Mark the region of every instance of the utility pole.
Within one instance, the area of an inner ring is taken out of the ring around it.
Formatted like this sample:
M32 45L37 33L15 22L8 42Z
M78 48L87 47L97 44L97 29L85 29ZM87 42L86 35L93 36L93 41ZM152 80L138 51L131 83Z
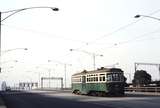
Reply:
M65 76L65 89L66 87L66 64L64 64L64 68Z
M50 75L51 69L48 69L49 77L49 89L50 87Z
M1 62L1 11L0 13L0 64ZM0 65L0 74L1 72L1 63Z

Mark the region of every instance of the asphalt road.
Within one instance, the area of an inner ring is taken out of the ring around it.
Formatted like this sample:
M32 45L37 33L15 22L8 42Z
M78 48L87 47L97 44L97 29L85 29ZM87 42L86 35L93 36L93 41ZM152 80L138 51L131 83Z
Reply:
M41 95L40 93L36 93L20 92L4 92L2 93L3 99L7 107L8 108L112 108L110 107L103 106L92 104L93 103L82 102L74 100L71 100L59 98L53 96Z
M153 95L149 95L130 93L123 97L98 97L79 95L75 95L73 94L69 91L29 91L27 92L8 92L2 93L4 99L8 108L70 108L83 108L81 107L88 108L86 107L91 108L160 108L160 94L159 96Z

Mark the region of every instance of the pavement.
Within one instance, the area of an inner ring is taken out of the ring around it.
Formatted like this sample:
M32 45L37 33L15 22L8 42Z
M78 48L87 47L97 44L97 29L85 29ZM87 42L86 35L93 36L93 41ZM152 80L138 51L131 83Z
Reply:
M1 92L0 94L0 108L7 108L2 98Z

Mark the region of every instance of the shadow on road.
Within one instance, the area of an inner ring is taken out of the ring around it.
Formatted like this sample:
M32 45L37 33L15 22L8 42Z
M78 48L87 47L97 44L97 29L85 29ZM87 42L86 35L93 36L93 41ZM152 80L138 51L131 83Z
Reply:
M86 107L91 108L89 107L94 108L105 108L106 107L97 105L85 102L80 102L75 100L71 100L63 99L55 97L51 97L44 95L43 95L39 93L30 93L19 91L20 92L13 91L15 92L1 92L3 99L4 100L7 107L8 108L70 108L68 107L73 108L73 107L76 108L88 108ZM111 107L107 107L108 108L112 108Z

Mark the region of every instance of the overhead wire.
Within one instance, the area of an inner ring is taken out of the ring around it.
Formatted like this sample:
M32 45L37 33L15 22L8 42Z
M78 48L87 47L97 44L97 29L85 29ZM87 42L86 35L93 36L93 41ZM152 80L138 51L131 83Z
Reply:
M87 42L75 39L67 38L63 36L59 36L54 34L52 34L45 32L35 30L27 28L21 27L19 27L11 25L1 24L4 26L16 29L17 30L22 30L27 32L36 33L34 34L39 34L46 37L46 36L49 37L60 39L67 41L76 42L84 44L87 44Z
M84 48L86 46L88 46L95 43L95 42L104 38L104 37L108 37L120 31L125 29L134 24L140 21L141 20L143 19L139 19L139 20L133 22L125 25L119 28L114 31L100 37L95 39L95 40L88 42L87 43L87 44L81 46L75 49L78 50ZM70 54L70 52L65 55L60 57L64 57Z
M85 47L86 46L92 45L93 44L97 41L101 40L107 37L109 37L116 33L126 29L127 28L131 26L144 19L144 17L143 17L139 19L138 20L125 25L120 27L112 32L109 33L105 35L99 37L89 42L88 42L77 40L72 39L63 37L57 36L54 35L54 36L51 34L43 32L37 31L30 29L22 28L8 25L4 25L10 27L17 29L20 29L26 31L32 32L33 33L37 33L42 35L43 34L44 35L45 33L45 37L47 34L47 36L51 36L55 38L59 38L65 40L71 41L74 42L72 41L76 42L74 41L78 42L83 43L83 45L75 49L80 49ZM158 13L160 10L160 9L157 10L147 15L152 15ZM69 52L69 53L62 56L60 57L64 57L70 54L72 52ZM125 43L127 43L132 40L127 40L129 41L125 41L120 44ZM116 44L115 42L115 44L114 47Z
M133 41L137 41L137 39L145 37L150 36L150 34L154 34L155 33L160 32L160 29L159 29L149 32L143 34L135 37L132 39L125 41L117 43L118 44L122 44L129 43ZM142 38L142 40L143 40L143 39Z
M76 50L81 49L85 47L95 43L97 41L107 37L111 36L116 33L122 31L120 30L124 30L131 26L144 19L144 17L141 18L135 21L120 27L112 32L109 33L105 35L99 37L93 40L94 41L86 42L88 43L77 48L76 49ZM152 15L157 13L160 12L160 9L159 9L155 11L154 11L147 15ZM113 46L117 45L116 42L115 44L108 47L108 48L112 48ZM68 56L71 52L70 52L65 55L60 57L63 57Z
M88 42L87 46L88 45L92 44L99 40L104 39L102 38L108 37L116 33L129 27L144 19L144 17L142 17L142 18L137 20L137 21L132 22L121 27L120 27L112 32L109 33L105 35L99 37L92 41ZM157 10L147 15L152 15L157 13L160 12L160 9Z
M114 43L111 45L107 47L99 49L98 51L102 50L103 52L104 49L108 49L116 47L120 45L132 43L130 42L140 42L148 40L151 40L160 39L160 38L159 34L158 37L156 37L154 36L153 38L153 34L151 37L151 34L160 33L160 29L159 28L153 31L142 34L137 36L133 38L128 40L122 41L115 43Z

